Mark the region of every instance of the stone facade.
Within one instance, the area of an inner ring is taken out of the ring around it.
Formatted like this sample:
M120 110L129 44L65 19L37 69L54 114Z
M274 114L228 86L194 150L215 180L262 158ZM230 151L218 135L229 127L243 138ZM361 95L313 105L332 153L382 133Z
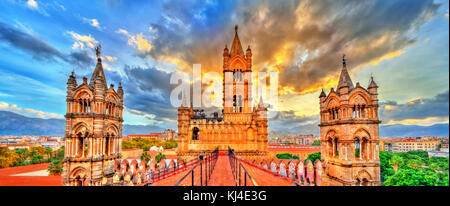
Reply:
M67 82L67 111L66 115L65 152L63 175L64 185L76 186L95 185L102 185L102 182L108 182L104 179L112 179L115 171L114 166L115 160L119 160L121 156L121 151L120 142L122 137L123 107L123 100L124 93L121 83L116 91L112 83L108 89L100 55L100 48L96 47L98 61L89 83L85 76L81 85L78 85L73 71Z
M252 53L249 46L244 54L238 35L238 29L236 25L235 32L235 36L230 51L226 46L223 53L223 84L224 88L223 95L223 109L221 114L215 113L212 117L208 117L200 110L194 110L192 106L188 107L184 98L182 104L178 109L178 156L182 159L187 159L195 157L200 154L212 151L217 148L221 150L227 150L229 147L235 150L238 155L267 155L267 110L264 106L261 98L257 107L253 107L252 102L252 80L251 76L252 72Z
M379 136L379 128L378 109L377 86L372 77L367 89L361 87L358 82L354 87L348 72L344 55L343 61L343 65L339 81L336 91L332 88L328 96L322 91L320 97L320 120L321 152L322 160L326 161L328 166L323 177L323 181L324 185L380 185Z

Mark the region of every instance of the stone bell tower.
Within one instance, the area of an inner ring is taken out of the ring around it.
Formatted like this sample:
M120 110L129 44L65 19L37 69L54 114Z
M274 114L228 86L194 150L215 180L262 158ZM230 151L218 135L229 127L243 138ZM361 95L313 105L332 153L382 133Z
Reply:
M335 91L333 87L327 96L323 90L320 96L320 122L321 152L322 160L326 161L328 166L323 177L324 185L380 185L379 135L379 123L381 122L378 118L378 97L377 88L378 88L372 76L367 89L360 86L359 82L354 86L347 70L345 54L343 58L343 63L338 85Z
M105 184L111 179L114 174L114 161L121 158L121 146L123 115L123 103L124 91L120 82L116 92L112 83L108 88L102 65L102 61L100 55L100 46L96 47L97 60L97 64L89 82L87 78L83 77L83 83L78 86L74 71L69 77L67 84L67 112L65 116L66 120L65 143L65 153L63 173L63 179L64 185L75 186L97 186Z

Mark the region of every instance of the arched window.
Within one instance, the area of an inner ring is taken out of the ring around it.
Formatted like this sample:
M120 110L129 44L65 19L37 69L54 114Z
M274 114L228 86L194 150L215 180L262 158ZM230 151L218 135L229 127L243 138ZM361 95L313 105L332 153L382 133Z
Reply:
M329 150L328 152L328 156L331 157L333 156L333 143L331 138L329 138L327 142L328 146L327 149Z
M365 138L362 138L361 144L360 149L361 147L360 152L361 152L360 157L362 159L366 159L368 154L367 147L368 142L367 138L363 137Z
M110 145L110 134L107 134L107 135L105 139L105 154L108 155L109 155L110 151L109 147Z
M83 156L84 148L84 138L82 133L81 132L77 134L78 144L77 157L79 157Z
M192 140L198 140L199 138L199 129L196 127L194 127L193 130Z
M237 104L238 110L238 112L242 112L242 97L240 94L238 97L238 102L237 100L238 106Z
M360 142L358 138L355 138L355 156L358 160L360 156Z
M335 138L334 141L334 156L339 156L339 149L338 142L338 138Z

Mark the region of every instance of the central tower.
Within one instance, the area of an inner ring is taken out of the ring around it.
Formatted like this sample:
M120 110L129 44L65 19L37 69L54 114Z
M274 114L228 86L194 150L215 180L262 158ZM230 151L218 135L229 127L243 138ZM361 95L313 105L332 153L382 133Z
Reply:
M235 26L235 35L230 52L226 45L223 54L223 75L224 79L223 84L223 105L225 114L234 113L252 113L252 53L249 45L245 54L242 48L238 34L238 26Z
M239 155L249 156L266 155L267 151L267 111L261 99L257 107L253 107L252 100L252 53L249 45L244 54L238 34L238 28L236 25L235 30L235 34L230 51L226 45L223 51L223 108L222 113L216 112L211 115L204 114L203 110L195 109L184 99L182 104L178 109L178 136L179 142L177 155L179 159L186 160L196 157L200 154L208 153L217 148L221 150L227 150L229 146Z

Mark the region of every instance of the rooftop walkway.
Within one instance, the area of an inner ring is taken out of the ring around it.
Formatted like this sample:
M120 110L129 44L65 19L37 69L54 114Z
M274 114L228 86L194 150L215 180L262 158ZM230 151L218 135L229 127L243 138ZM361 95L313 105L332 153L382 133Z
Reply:
M220 151L218 157L215 167L214 167L208 182L208 186L235 186L236 184L233 174L228 155L228 153L224 151ZM241 161L243 166L248 172L255 182L257 186L295 186L288 178L282 176L276 175L269 171L264 169L257 166L252 165L244 161ZM193 165L184 171L154 183L150 186L173 186L185 176L192 169ZM203 164L201 170L202 168L202 177L200 177L200 166L197 166L194 170L194 186L206 186L205 175L207 170L205 164ZM192 186L192 174L188 174L179 184L179 186ZM248 186L253 186L253 182L248 179L246 181ZM244 181L244 172L242 168L241 173L241 181ZM200 178L202 178L202 184L200 184Z

